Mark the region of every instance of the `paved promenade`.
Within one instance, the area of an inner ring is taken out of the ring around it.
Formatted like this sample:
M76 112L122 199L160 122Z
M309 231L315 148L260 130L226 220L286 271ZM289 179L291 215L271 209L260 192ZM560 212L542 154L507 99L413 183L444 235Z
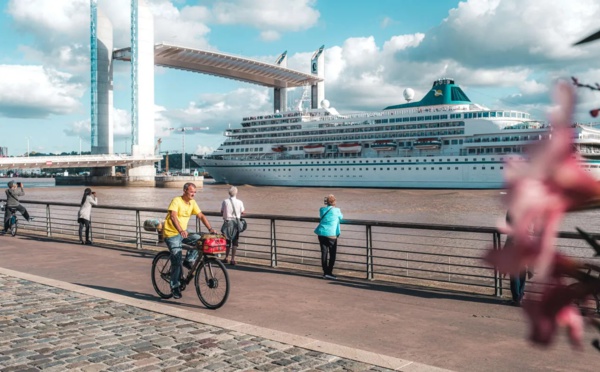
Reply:
M213 311L203 308L193 289L186 290L181 301L164 301L155 296L150 280L151 252L135 252L40 240L21 236L16 238L0 236L0 371L27 370L188 370L271 370L360 371L365 370L438 371L444 369L466 371L591 371L596 370L599 355L588 345L584 353L571 352L563 336L549 351L533 348L523 339L527 331L520 309L507 306L495 298L347 279L340 273L338 281L326 281L315 275L240 264L229 269L233 286L229 300L223 308ZM587 346L595 333L586 334Z
M162 313L159 305L154 307L152 312L138 307L0 274L0 286L2 290L0 326L0 364L3 371L33 371L37 370L58 371L70 370L89 371L184 371L189 370L230 371L247 370L270 371L286 370L293 371L309 370L330 371L344 370L359 371L382 371L391 370L325 353L302 348L241 332L214 326ZM411 366L411 362L403 362L404 367Z

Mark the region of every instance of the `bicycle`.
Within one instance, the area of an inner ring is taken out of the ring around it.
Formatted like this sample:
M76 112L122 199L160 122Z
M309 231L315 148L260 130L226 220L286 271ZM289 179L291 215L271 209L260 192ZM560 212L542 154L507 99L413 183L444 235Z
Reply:
M10 231L11 236L15 237L18 229L18 226L17 209L12 207L8 207L4 204L3 203L0 207L0 211L4 212L6 207L10 213L9 219L8 222L8 231Z
M180 284L180 290L183 291L193 278L197 294L201 302L209 309L217 309L224 305L228 298L229 292L229 279L227 270L222 262L216 258L226 251L225 240L224 236L216 234L202 234L200 239L195 247L184 244L184 248L198 250L198 256L184 276L184 270L185 266L182 265ZM152 281L154 289L161 298L168 299L173 296L171 290L170 284L171 270L171 253L168 251L161 251L154 257L152 265Z

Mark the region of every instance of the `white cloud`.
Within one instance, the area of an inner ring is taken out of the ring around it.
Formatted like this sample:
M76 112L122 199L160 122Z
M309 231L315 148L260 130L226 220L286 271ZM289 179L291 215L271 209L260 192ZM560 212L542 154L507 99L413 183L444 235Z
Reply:
M77 137L82 139L88 142L90 141L91 131L90 119L86 120L82 120L74 122L68 125L68 126L64 131L65 135L72 137Z
M196 150L195 148L194 154L200 155L204 155L212 153L216 148L210 146L198 145L197 144Z
M266 31L262 31L260 35L261 39L265 41L274 41L280 39L281 36L279 32L272 30L268 30Z
M393 19L387 16L384 16L381 22L381 26L382 28L386 28L396 23Z
M218 22L222 24L249 25L263 31L272 32L298 31L307 29L314 26L317 22L320 16L319 11L314 8L315 4L315 0L280 0L276 1L258 0L222 0L216 2L212 10L213 14Z
M239 88L231 92L224 94L206 94L201 96L199 101L190 102L186 108L166 110L161 114L175 127L207 127L211 128L205 133L220 134L230 125L237 126L243 117L251 114L272 112L272 95L268 89L244 88Z
M574 42L597 28L597 20L600 15L600 4L593 0L540 2L536 0L470 0L459 4L440 25L429 32L420 49L414 53L418 59L451 58L468 66L506 66L523 64L541 64L559 60L574 61L585 52L571 46Z
M84 92L84 87L78 83L72 82L72 75L40 66L0 65L0 115L15 118L41 118L53 115L61 115L71 113L80 106L79 100Z

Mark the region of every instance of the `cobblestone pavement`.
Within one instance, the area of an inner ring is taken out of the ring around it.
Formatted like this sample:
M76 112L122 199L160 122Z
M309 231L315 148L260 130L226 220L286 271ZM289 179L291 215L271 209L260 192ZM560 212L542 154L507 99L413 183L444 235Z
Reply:
M237 332L157 313L127 305L0 274L0 371L65 371L187 371L191 370L222 371L254 370L261 371L390 371L386 369Z

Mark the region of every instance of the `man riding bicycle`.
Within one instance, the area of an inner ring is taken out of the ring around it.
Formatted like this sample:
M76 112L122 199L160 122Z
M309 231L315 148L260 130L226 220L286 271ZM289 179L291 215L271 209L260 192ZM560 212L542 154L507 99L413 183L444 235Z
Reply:
M194 246L201 236L195 233L189 234L186 229L191 215L196 215L211 233L215 232L205 215L201 211L194 198L196 191L196 186L192 183L186 183L183 188L183 195L178 197L173 198L169 206L163 230L164 239L171 254L171 277L170 284L173 298L178 299L182 297L179 282L181 274L182 256L182 244L190 245ZM194 262L198 253L195 249L187 252L185 260L183 264L187 266Z
M15 181L9 181L7 185L8 185L8 189L5 190L7 203L6 203L3 233L7 232L11 215L12 214L11 209L15 209L19 211L28 222L33 220L24 206L21 205L19 201L19 197L25 195L25 194L22 182L15 183Z

